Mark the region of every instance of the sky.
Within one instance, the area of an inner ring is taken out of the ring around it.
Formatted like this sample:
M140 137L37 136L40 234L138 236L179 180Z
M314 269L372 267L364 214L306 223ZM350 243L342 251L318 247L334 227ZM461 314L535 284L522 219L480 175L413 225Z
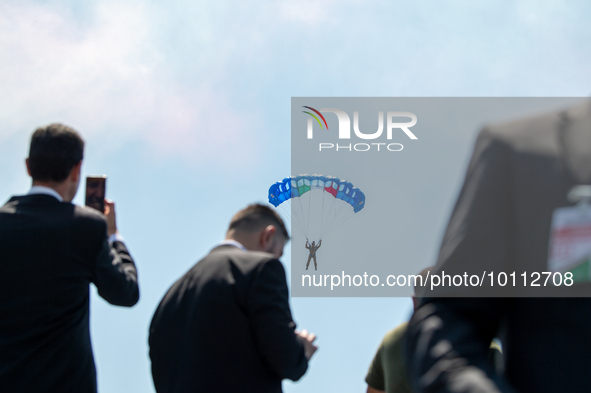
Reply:
M0 108L0 199L27 192L30 185L24 165L30 135L36 127L58 121L75 127L87 141L83 175L107 173L107 196L115 201L119 227L138 266L142 299L132 310L111 306L91 291L91 330L100 392L153 393L147 342L148 326L157 304L169 286L223 237L232 214L250 202L265 201L269 185L290 174L290 98L312 96L454 97L471 96L588 96L591 85L591 31L588 27L591 5L584 1L425 1L225 1L207 2L182 0L169 4L153 1L4 0L0 5ZM285 392L364 392L366 371L383 334L410 316L412 302L407 298L291 298L291 307L298 326L317 333L319 350L311 362L309 371L298 383L284 382ZM446 193L448 203L433 222L441 237L476 131L466 136L464 164L456 168ZM419 234L416 245L437 254L438 241L422 242ZM282 261L290 267L290 244ZM81 191L74 203L83 204Z

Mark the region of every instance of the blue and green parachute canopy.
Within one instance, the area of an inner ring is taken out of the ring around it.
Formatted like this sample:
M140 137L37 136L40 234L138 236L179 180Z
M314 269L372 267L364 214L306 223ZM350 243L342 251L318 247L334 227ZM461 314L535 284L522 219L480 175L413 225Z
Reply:
M274 183L270 188L268 198L270 203L276 207L293 198L298 198L311 191L320 190L327 194L331 195L336 199L342 200L352 206L354 213L356 213L363 209L365 205L365 194L351 183L332 176L326 176L318 174L311 175L305 174L287 177L282 181Z

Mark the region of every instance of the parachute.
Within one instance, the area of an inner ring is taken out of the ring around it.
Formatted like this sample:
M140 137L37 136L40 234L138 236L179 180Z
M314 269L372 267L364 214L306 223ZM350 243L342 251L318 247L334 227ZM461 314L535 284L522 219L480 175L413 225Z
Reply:
M271 185L268 195L269 202L277 208L290 220L293 227L306 237L323 239L322 237L328 235L355 214L362 210L365 205L365 194L351 183L332 176L300 174L301 175L288 177Z

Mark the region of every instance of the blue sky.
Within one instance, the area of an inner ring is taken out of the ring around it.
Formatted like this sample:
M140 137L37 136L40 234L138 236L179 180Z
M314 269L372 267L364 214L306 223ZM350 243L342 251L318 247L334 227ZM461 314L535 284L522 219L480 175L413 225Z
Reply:
M591 7L588 2L532 1L477 2L471 1L310 1L212 2L178 1L173 6L153 1L3 1L0 5L0 157L0 199L28 191L29 183L24 167L29 136L37 126L57 121L76 127L87 140L84 174L108 173L108 196L116 201L120 229L140 268L141 302L131 310L112 307L93 294L91 305L91 325L100 392L153 392L147 353L147 328L153 312L167 287L222 238L231 215L249 202L264 201L269 184L290 174L290 97L295 96L588 96L591 85L591 31L588 27ZM292 309L298 325L318 333L320 349L300 383L284 383L285 392L364 391L364 375L382 335L410 315L410 299L292 298ZM436 253L438 244L421 244ZM445 220L436 221L440 231L444 230ZM289 247L283 262L290 265ZM82 192L75 201L82 203Z

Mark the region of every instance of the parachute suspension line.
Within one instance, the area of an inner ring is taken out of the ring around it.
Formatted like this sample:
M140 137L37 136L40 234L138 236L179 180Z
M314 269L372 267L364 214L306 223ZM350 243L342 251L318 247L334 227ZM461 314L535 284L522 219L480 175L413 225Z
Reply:
M324 211L326 212L325 217L323 217L324 222L322 235L325 236L326 233L329 228L328 224L332 220L333 216L332 211L333 213L334 209L336 198L331 194L323 190L323 197L324 199L328 198L329 200L329 205L327 209Z
M295 225L292 222L291 212L286 210L286 206L283 204L280 205L276 207L279 211L281 216L283 217L290 227L290 228L293 232L292 225Z
M290 214L286 214L288 213L284 210L284 206L282 205L277 206L280 216L284 219L285 223L291 227L291 218Z
M327 198L331 198L327 194L323 188L321 192L323 204L322 207L322 225L321 236L324 236L326 229L326 224L328 220L330 210L331 206L331 201L327 201Z
M313 190L311 188L308 192L309 195L310 193L308 200L308 217L306 231L306 238L309 233L310 215L312 194Z
M337 210L334 216L328 225L328 226L331 231L335 228L341 225L354 213L351 213L352 209L352 208L349 210L350 205L346 204L341 204L339 208ZM342 214L345 209L350 213L347 214Z
M351 208L347 214L343 215L343 218L336 223L336 225L337 227L341 225L351 217L355 215L355 211L354 213L352 206Z
M348 208L349 205L346 203L344 204L339 204L339 206L336 211L332 222L331 221L331 225L336 221L337 221L342 217L341 214L342 213L344 209Z
M297 211L297 207L292 204L291 200L284 202L284 204L278 206L284 211L284 213L287 208L287 213L286 215L290 217L290 219L291 223L295 226L297 230L303 234L304 234L304 230L301 222L301 218L298 214Z
M329 228L330 230L332 222L334 221L337 214L337 209L332 206L331 206L332 208L331 213L328 218L327 224L327 228Z
M328 221L326 226L326 230L327 234L332 230L334 222L336 221L336 213L332 214L334 215L331 215Z
M286 205L284 201L284 204L280 205L280 206L286 213L290 218L290 223L291 221L292 226L295 230L300 231L298 219L297 215L294 215L292 212L291 201L289 201Z
M330 229L328 233L327 231L327 235L332 232L337 228L344 224L347 221L352 217L354 216L354 213L351 213L345 216Z
M300 208L299 213L301 213L301 217L303 226L303 229L307 226L305 225L306 221L304 217L304 210L301 201L301 196L300 196L298 197L297 197L299 205ZM307 233L304 232L304 233L307 237Z
M330 223L330 220L334 217L333 214L334 207L336 199L332 194L330 194L331 202L327 216L327 219Z
M307 210L305 207L305 203L307 199L309 201L310 196L308 191L299 199L302 200L303 198L302 205L302 210L305 226L306 233L306 237L307 237L309 233L308 231L309 229L310 215L309 206Z
M300 217L299 217L296 204L293 203L291 199L287 201L290 212L292 218L292 222L296 224L298 231L301 231Z
M333 232L335 229L339 227L352 216L354 215L354 213L352 209L347 212L343 214L338 216L338 218L331 223L329 230L329 232Z
M336 218L339 206L339 204L338 199L331 194L332 200L331 208L331 212L328 218L328 228L330 229L331 224L335 218Z
M298 203L293 204L291 198L290 201L292 213L295 213L298 223L298 228L301 233L305 236L307 235L305 231L305 228L303 216L303 209L301 205L301 201L299 197L298 199Z
M320 239L322 239L323 233L324 212L324 208L325 194L323 189L320 190L320 193L322 201L321 219L320 221L321 225L320 234Z
M327 226L330 229L335 220L339 217L340 212L342 211L343 205L335 205L335 203L337 199L335 196L332 204L331 207L331 214L329 214Z

